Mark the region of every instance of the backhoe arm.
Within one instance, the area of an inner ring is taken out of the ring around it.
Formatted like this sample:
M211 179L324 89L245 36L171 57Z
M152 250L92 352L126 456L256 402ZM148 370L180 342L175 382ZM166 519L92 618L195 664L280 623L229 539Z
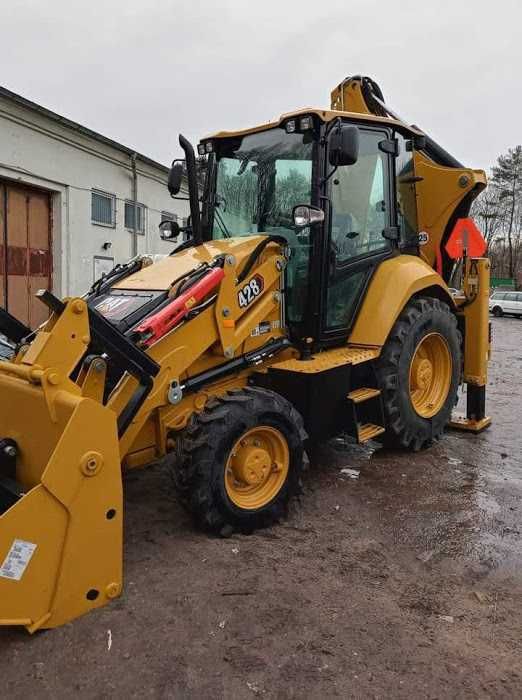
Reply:
M419 251L422 258L440 273L445 281L449 281L453 262L448 257L444 247L457 220L468 217L472 202L486 186L486 177L484 171L467 168L420 129L414 126L418 131L419 138L414 142L414 178L409 177L406 186L415 188L417 207L418 232L423 234ZM344 79L331 93L331 109L339 111L380 116L393 118L407 125L404 121L386 105L381 89L370 77L354 76ZM405 186L398 172L398 187Z

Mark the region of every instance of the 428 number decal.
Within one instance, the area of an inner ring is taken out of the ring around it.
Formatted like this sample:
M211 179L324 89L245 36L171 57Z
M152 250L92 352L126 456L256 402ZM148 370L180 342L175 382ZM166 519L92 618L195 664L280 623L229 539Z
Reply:
M238 295L238 304L240 308L244 308L251 304L260 294L262 292L264 285L264 281L261 275L255 275L250 281L239 290Z

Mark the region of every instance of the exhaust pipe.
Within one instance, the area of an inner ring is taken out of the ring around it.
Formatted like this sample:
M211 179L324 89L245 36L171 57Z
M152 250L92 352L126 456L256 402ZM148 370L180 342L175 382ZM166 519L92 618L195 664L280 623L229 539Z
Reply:
M195 153L192 145L181 133L179 136L179 143L184 151L187 168L191 221L192 232L195 245L199 245L202 241L199 202L198 185L197 178Z

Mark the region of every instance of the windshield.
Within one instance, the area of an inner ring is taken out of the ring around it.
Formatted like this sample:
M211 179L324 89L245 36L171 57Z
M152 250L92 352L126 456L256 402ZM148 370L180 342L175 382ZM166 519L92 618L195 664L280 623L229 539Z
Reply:
M213 214L212 238L216 239L260 233L274 233L295 236L292 220L292 212L294 205L311 203L313 138L311 130L304 133L287 133L283 128L276 128L239 138L218 142L218 150L216 154L217 168Z

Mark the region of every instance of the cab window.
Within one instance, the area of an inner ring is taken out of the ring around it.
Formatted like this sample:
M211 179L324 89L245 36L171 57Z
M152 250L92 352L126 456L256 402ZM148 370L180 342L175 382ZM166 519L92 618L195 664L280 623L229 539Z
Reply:
M330 243L328 264L329 274L327 295L326 330L347 328L353 316L366 281L368 270L375 256L380 256L390 250L391 244L383 235L383 231L389 225L389 171L388 156L379 149L379 143L388 137L386 132L360 129L360 145L358 161L353 165L339 167L333 177L330 189L331 211ZM353 269L354 262L358 262L358 270Z

